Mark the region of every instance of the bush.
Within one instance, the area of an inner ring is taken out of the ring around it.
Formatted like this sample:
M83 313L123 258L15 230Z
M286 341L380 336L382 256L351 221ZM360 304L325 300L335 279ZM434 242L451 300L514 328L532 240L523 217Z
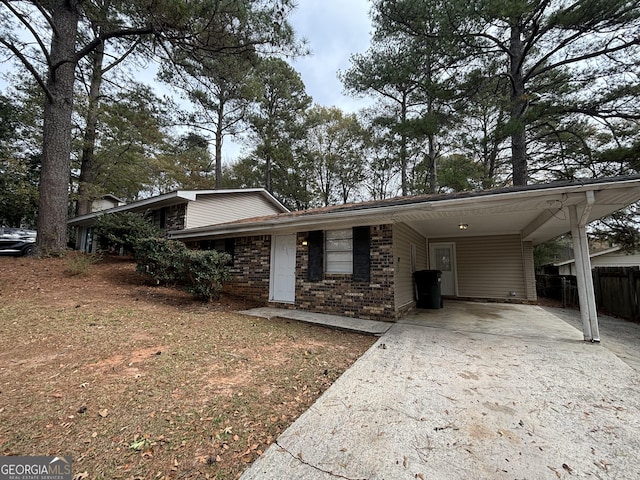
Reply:
M187 290L198 298L207 301L218 299L224 283L229 280L230 276L228 269L226 265L230 259L230 254L212 250L208 251L186 250L183 264L188 281Z
M71 276L83 276L87 274L90 266L102 260L100 255L81 253L75 253L75 252L66 256L67 269L64 271Z
M230 258L228 254L215 251L205 251L189 250L182 242L155 238L145 238L138 241L135 247L137 265L136 269L140 272L154 278L158 284L171 285L180 285L196 297L206 301L218 299L224 283L230 276L226 264Z
M168 285L183 284L183 277L184 269L182 263L187 251L186 246L181 242L159 238L140 238L133 247L137 264L136 270L155 279L158 284Z
M99 235L100 249L118 251L122 248L125 252L135 253L135 246L138 240L145 238L164 238L164 232L150 223L142 216L138 214L130 212L122 212L102 215L97 220L95 226L95 231Z

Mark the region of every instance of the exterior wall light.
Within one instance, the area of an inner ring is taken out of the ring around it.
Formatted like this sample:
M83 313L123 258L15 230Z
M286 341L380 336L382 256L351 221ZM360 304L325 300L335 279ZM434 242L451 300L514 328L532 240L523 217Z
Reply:
M464 223L460 223L458 226L460 230L467 230L469 226L468 224Z

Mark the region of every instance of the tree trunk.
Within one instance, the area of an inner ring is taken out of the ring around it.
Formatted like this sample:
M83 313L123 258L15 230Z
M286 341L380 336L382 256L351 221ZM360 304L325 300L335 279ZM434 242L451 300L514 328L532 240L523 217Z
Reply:
M74 74L76 64L75 55L75 46L78 28L79 14L77 0L58 0L53 3L52 12L53 36L52 36L47 83L48 93L45 100L44 113L42 161L39 191L38 229L37 248L40 252L58 252L66 249L67 239L67 228L70 170L70 162Z
M224 103L221 97L217 111L217 119L215 137L215 188L218 189L222 188L222 156L223 132L224 110Z
M511 94L510 122L511 134L512 166L512 173L513 185L526 185L528 178L527 153L526 150L526 126L524 115L526 109L527 103L525 96L525 89L524 80L522 72L523 63L524 47L521 37L521 29L519 24L519 20L513 20L511 26L510 49L510 72L512 89Z
M429 193L437 193L437 189L438 185L437 180L437 167L436 154L435 139L435 135L429 133L428 138L428 150L429 172Z
M102 81L102 71L104 56L104 47L101 43L93 53L92 76L89 92L88 107L84 137L78 191L78 198L76 208L76 215L83 215L91 212L91 205L95 195L95 176L94 157L99 106L99 98Z
M402 195L405 196L408 194L408 174L407 176L408 160L407 146L408 140L406 131L407 113L407 96L404 92L401 104L401 129L402 127L401 136L400 154L401 170L401 185Z

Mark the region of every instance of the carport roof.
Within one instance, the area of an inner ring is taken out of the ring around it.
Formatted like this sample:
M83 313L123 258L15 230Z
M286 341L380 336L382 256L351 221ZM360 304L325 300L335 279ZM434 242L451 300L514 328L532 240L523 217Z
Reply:
M172 239L192 240L243 235L339 228L371 224L406 223L424 236L431 239L470 236L517 234L524 240L538 244L570 231L569 207L575 205L581 223L586 224L610 214L640 200L640 175L631 176L561 182L458 193L401 197L283 213L271 216L250 218L228 223L170 232ZM465 231L460 229L459 224L467 224Z

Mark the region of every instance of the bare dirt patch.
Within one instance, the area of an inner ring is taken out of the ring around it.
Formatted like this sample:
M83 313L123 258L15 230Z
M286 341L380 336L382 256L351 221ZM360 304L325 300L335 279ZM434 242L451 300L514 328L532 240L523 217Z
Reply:
M283 320L262 320L235 313L252 305L229 296L210 304L199 303L180 290L155 286L136 272L130 259L108 258L90 266L86 275L70 275L68 258L45 259L0 257L0 455L72 455L77 478L98 479L234 479L374 342L375 338Z

